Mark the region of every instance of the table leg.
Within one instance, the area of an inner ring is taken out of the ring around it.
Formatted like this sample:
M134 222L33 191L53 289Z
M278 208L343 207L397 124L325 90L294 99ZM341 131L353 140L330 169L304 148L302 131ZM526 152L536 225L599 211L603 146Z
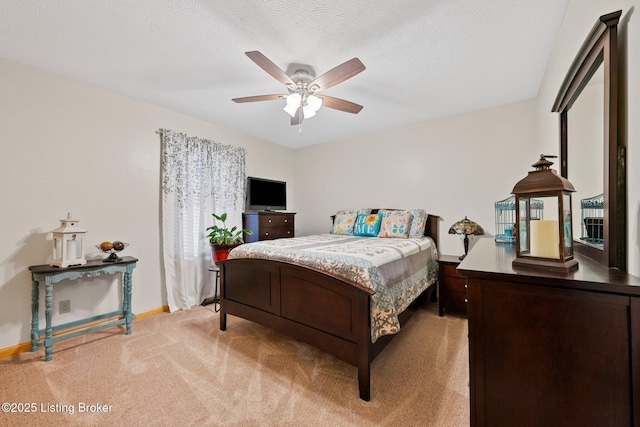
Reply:
M215 277L214 301L215 305L214 306L214 311L219 313L220 309L220 297L218 294L218 285L220 278L220 273L221 272L217 271Z
M53 331L52 326L52 310L53 290L53 286L52 279L49 275L45 279L45 313L46 321L45 338L44 342L45 346L45 361L49 361L52 360Z
M123 316L125 320L126 330L126 334L129 335L131 334L131 326L132 322L135 318L135 316L132 312L131 308L132 278L131 279L133 266L128 266L127 271L123 275L123 284L124 288L123 297Z
M224 274L225 270L224 271L224 266L222 266L218 276L220 281L220 292L219 301L220 307L219 324L219 328L221 331L225 331L227 327L227 315L224 306L222 302L224 300L225 290L225 282L224 282L226 275Z
M219 322L220 324L219 329L222 331L226 331L227 323L227 315L224 311L224 310L220 312Z
M34 352L38 350L39 334L38 335L39 325L39 281L32 279L32 309L31 332L31 351Z

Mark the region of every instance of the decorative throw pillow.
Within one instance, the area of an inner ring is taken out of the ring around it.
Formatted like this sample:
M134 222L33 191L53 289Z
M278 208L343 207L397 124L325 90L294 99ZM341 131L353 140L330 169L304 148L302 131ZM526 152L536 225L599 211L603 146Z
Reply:
M377 237L394 238L407 238L408 236L412 217L410 211L384 211L380 231Z
M409 211L412 215L412 219L409 234L409 238L423 238L428 214L425 209L414 209Z
M371 209L360 209L358 210L342 210L337 212L335 216L333 226L330 232L331 234L346 235L353 235L353 231L358 214L363 213L367 214L371 212Z
M374 237L378 236L380 228L382 216L381 214L358 214L355 226L354 233L355 236L359 236Z

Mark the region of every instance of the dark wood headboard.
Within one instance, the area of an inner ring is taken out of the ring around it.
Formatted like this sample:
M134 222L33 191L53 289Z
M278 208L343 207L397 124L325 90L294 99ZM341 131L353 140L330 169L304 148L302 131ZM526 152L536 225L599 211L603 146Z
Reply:
M426 222L425 230L424 235L430 237L434 240L437 248L438 246L438 234L439 224L440 217L435 215L428 214Z

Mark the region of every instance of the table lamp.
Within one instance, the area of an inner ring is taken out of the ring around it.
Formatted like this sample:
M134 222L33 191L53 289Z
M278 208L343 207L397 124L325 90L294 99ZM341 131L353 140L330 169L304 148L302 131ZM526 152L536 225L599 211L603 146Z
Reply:
M457 222L451 226L448 233L451 234L455 234L464 235L464 255L460 256L459 259L462 260L465 258L468 252L469 244L469 235L484 235L484 231L482 227L473 221L469 220L465 215L465 218Z

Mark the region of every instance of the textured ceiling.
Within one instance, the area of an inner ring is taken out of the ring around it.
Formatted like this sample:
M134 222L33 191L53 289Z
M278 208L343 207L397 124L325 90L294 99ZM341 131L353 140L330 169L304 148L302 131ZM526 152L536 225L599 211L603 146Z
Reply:
M2 0L0 7L0 57L80 80L285 146L293 148L392 129L419 122L536 97L569 0L138 0ZM231 98L284 92L284 87L244 55L244 51L259 50L285 71L293 63L310 65L318 75L356 56L367 66L364 72L322 93L364 105L364 109L356 115L325 108L299 126L291 126L289 116L282 110L284 100L237 104Z

